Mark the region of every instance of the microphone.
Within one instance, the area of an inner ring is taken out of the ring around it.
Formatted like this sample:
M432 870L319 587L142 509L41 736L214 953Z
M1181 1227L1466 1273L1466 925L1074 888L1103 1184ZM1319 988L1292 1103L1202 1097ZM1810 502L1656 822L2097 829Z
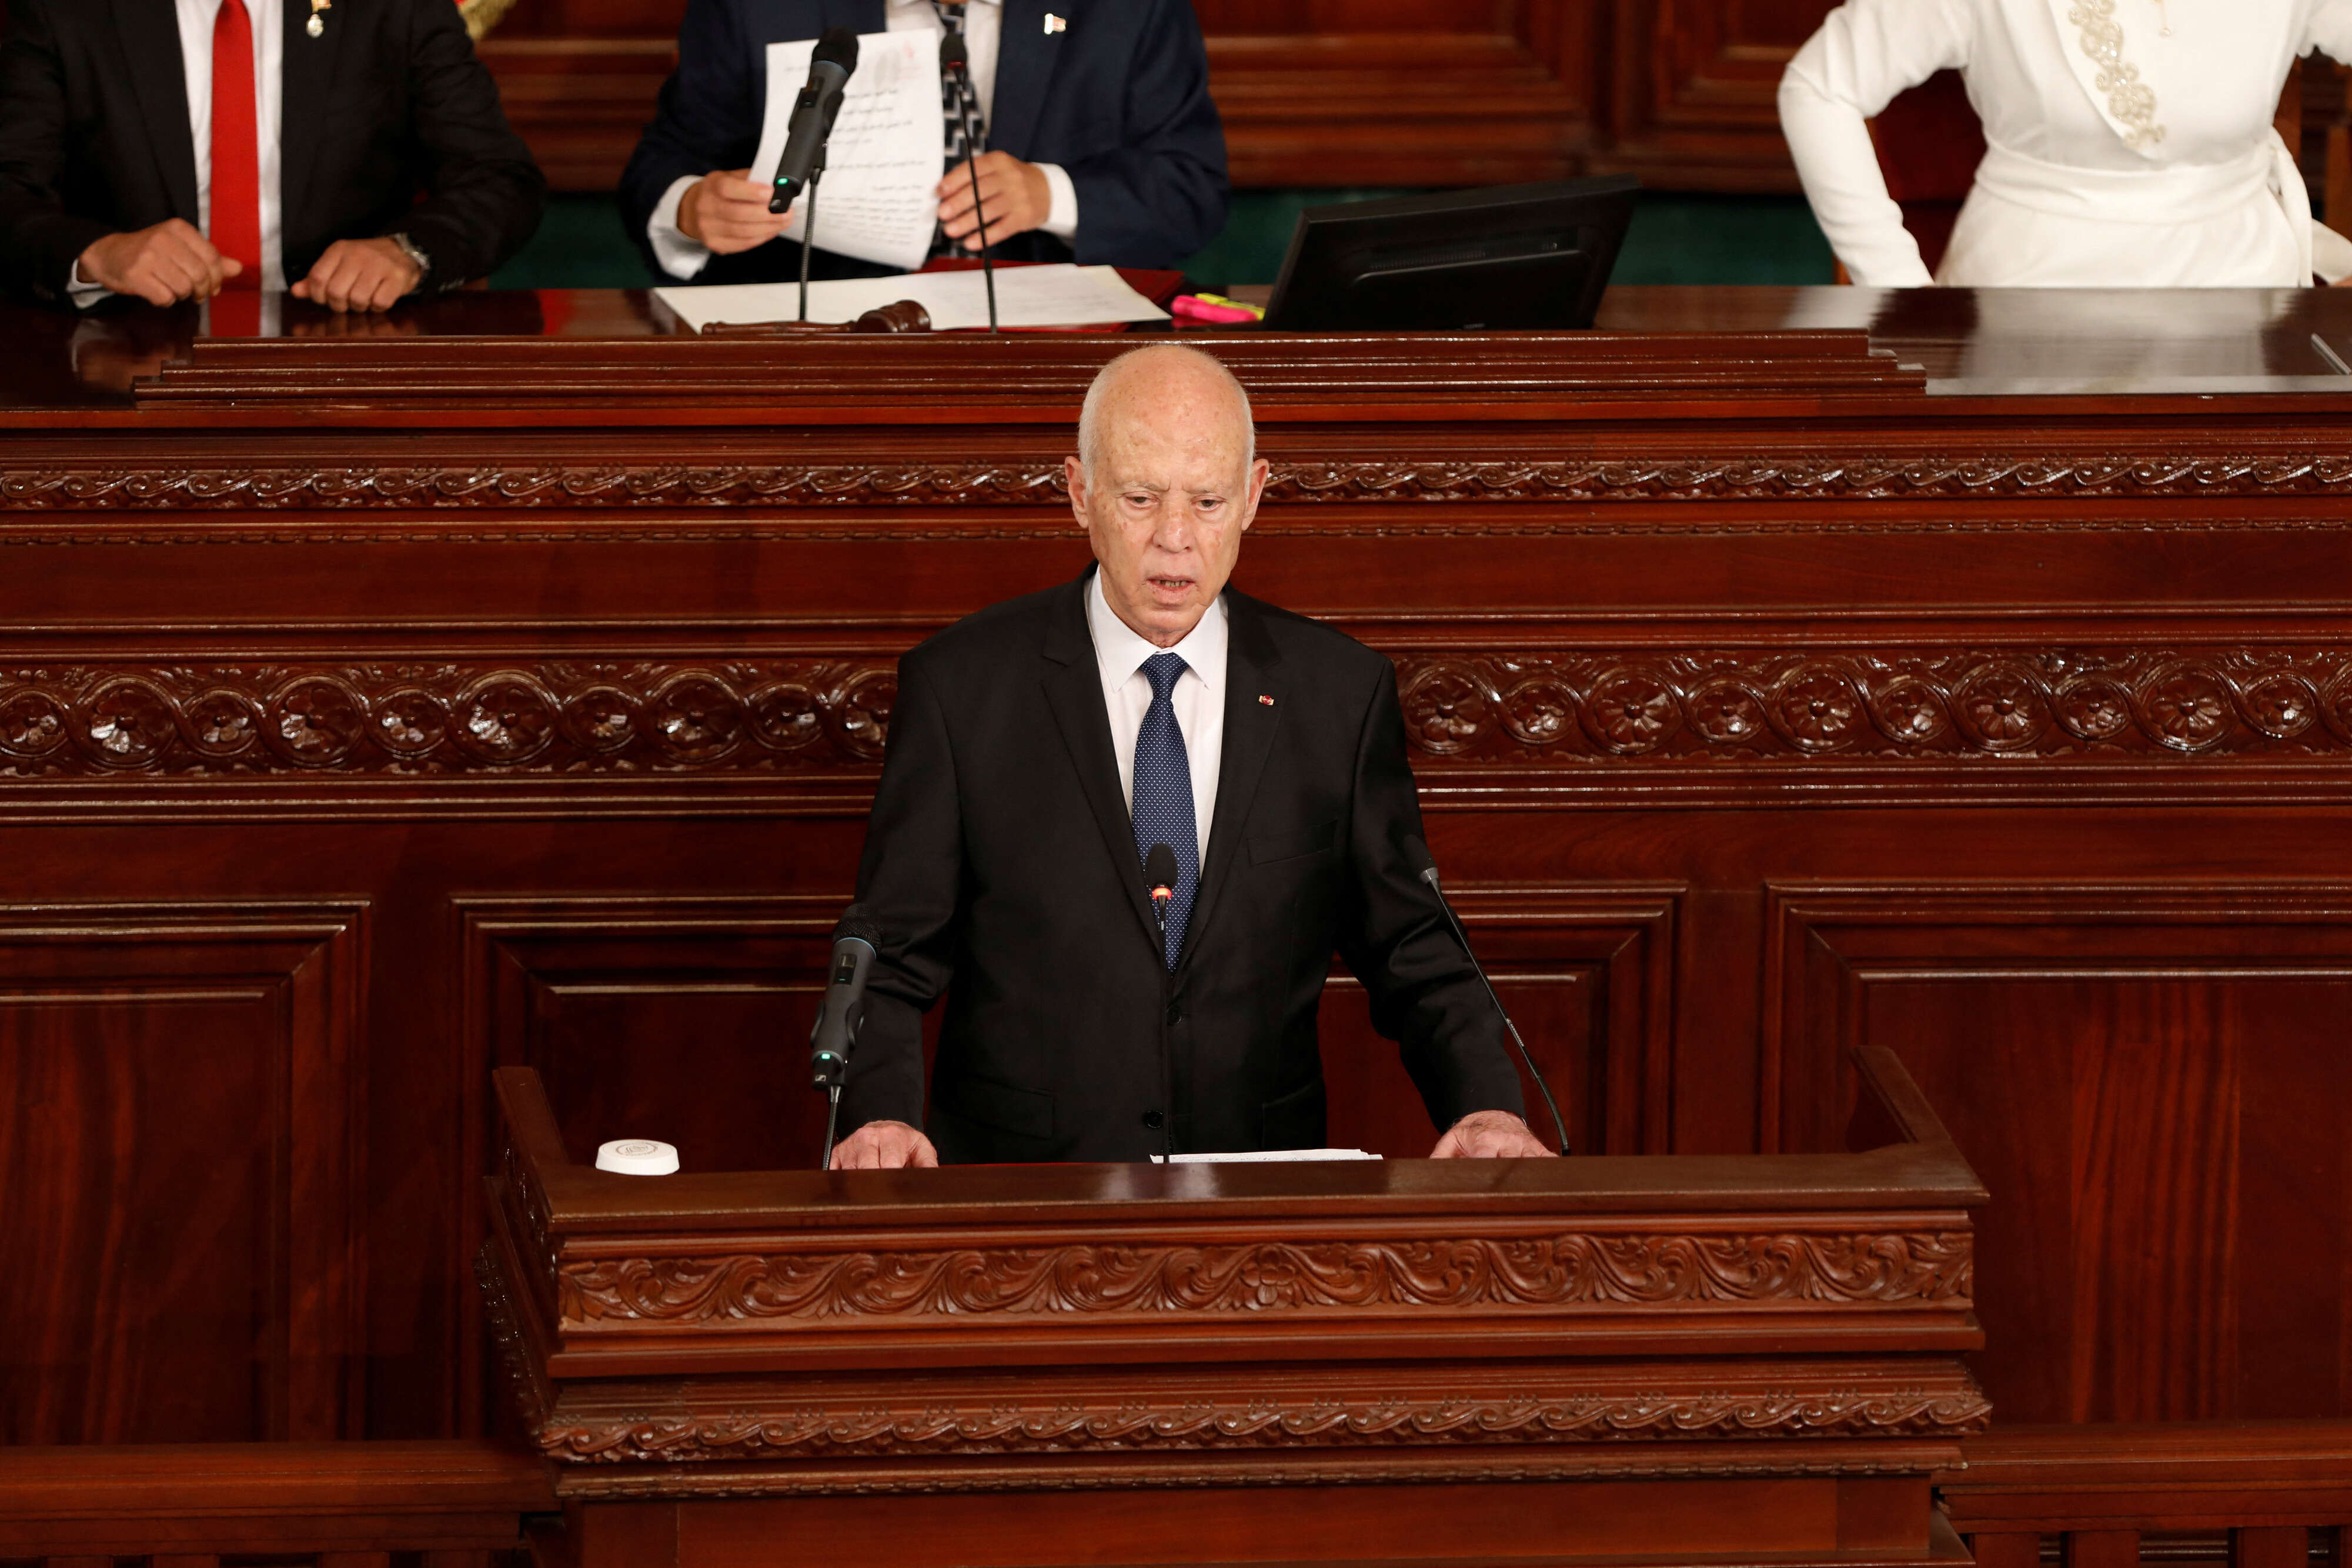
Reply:
M814 1086L828 1094L828 1115L821 1169L830 1167L836 1130L835 1121L847 1063L864 1019L864 990L881 937L877 928L857 915L854 907L836 925L829 978L811 1035L811 1068Z
M1423 839L1411 835L1402 841L1407 856L1417 867L1419 878L1431 888L1533 1080L1554 1123L1559 1154L1565 1157L1571 1152L1563 1117L1548 1085L1470 944L1466 933L1444 895L1438 870Z
M1175 855L1166 843L1154 843L1147 853L1144 863L1144 876L1154 910L1163 929L1180 873Z
M845 85L856 66L859 47L856 34L846 26L828 27L814 47L807 80L794 102L789 121L787 141L773 177L770 211L778 214L788 211L794 198L821 173L824 143L839 111Z
M999 331L996 298L993 286L992 263L986 237L986 225L976 167L976 152L966 95L958 92L957 104L964 139L974 204L974 214L982 241L980 255L989 308L990 330L993 334ZM948 31L942 33L940 55L942 74L961 73L969 82L969 62L965 37L961 32Z

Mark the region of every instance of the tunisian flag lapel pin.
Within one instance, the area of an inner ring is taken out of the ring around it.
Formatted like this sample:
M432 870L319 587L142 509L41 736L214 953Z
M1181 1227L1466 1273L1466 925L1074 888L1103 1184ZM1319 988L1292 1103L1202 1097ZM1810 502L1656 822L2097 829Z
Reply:
M1065 32L1067 25L1066 19L1055 14L1047 13L1043 19L1043 30L1047 36Z
M1272 707L1275 704L1275 698L1270 695L1261 694L1257 699L1261 705Z

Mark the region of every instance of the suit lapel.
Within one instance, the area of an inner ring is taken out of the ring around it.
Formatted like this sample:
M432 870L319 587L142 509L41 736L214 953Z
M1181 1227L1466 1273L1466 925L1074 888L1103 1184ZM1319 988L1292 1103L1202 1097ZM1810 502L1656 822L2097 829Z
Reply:
M174 0L112 0L118 37L174 215L194 225L200 224L195 160Z
M1280 658L1258 612L1257 602L1228 588L1229 640L1224 701L1224 727L1208 856L1179 959L1180 974L1202 944L1201 935L1216 910L1240 852L1244 827L1286 706Z
M1131 819L1120 791L1111 734L1093 642L1086 622L1086 596L1091 586L1091 572L1064 592L1048 613L1049 622L1042 651L1046 668L1043 682L1045 695L1116 869L1117 877L1146 937L1158 948L1160 934L1150 905L1134 849Z
M826 26L845 26L860 36L887 31L887 0L828 0L824 12Z
M1049 35L1044 31L1045 18L1052 5L1066 13L1079 10L1076 0L1003 0L992 115L986 137L988 148L1027 157L1041 107L1046 99L1055 66L1070 46L1068 31ZM1083 15L1068 23L1070 29L1084 26Z
M281 25L280 208L284 248L296 249L299 236L313 233L305 224L307 188L316 165L316 151L331 120L335 69L344 34L358 23L357 7L346 0L343 7L320 14L325 23L320 37L309 37L306 27L312 13L308 0L283 0Z

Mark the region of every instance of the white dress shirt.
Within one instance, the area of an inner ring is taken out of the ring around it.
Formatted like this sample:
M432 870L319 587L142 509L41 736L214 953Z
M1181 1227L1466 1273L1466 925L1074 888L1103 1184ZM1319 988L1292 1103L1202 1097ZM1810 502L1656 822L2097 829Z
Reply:
M1151 683L1141 668L1146 660L1164 651L1178 653L1187 664L1171 690L1171 704L1185 746L1192 779L1199 861L1205 867L1221 765L1228 647L1228 613L1221 594L1185 639L1166 651L1152 644L1119 620L1108 602L1098 569L1093 575L1087 600L1088 625L1097 656L1122 793L1132 810L1136 743L1152 698Z
M2352 51L2352 0L1846 0L1793 58L1779 88L1780 119L1815 216L1855 283L1874 286L2285 287L2352 273L2352 244L2312 222L2303 182L2271 120L2294 58L2317 47L2342 60ZM1932 280L1888 193L1864 124L1899 92L1942 68L1960 69L1988 145L1939 271ZM2119 51L2120 74L2102 57Z
M254 43L259 216L263 290L277 291L287 287L282 260L282 210L280 197L283 23L285 0L245 0ZM209 235L211 209L212 70L215 25L222 0L174 0L194 159L199 230ZM69 285L77 304L87 305L109 292L100 287L82 281L77 262Z
M1002 30L1002 0L963 0L964 29L970 70L984 128L994 125L993 98ZM677 223L684 193L698 182L696 177L681 176L669 186L648 221L647 233L653 249L664 270L681 281L698 277L711 256L709 249L686 235ZM1034 164L1044 175L1051 191L1048 214L1040 228L1066 243L1075 239L1078 220L1076 189L1066 172L1058 164ZM938 30L940 22L930 0L887 0L887 31ZM800 222L803 204L796 200L782 235L793 236ZM944 113L940 122L942 173L947 144Z

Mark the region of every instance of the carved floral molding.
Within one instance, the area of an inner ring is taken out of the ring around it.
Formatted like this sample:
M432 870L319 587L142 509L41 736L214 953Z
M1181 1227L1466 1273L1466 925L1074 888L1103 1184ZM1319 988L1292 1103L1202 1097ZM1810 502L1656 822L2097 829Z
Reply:
M687 465L572 463L407 466L23 467L0 470L0 512L248 510L302 511L769 507L1035 506L1065 504L1059 457L1023 464L874 463ZM1653 460L1276 462L1267 495L1275 502L1589 502L1678 500L2038 499L2339 496L2352 490L2352 455L2155 456L2123 454L2044 457L1851 455ZM1989 523L1877 519L1811 525L1838 529L1971 531ZM1621 531L1634 524L1617 519L1597 531Z
M2341 758L2352 750L2352 649L2199 649L1662 653L1639 650L1558 656L1405 654L1397 664L1409 741L1426 757L1461 765L1669 768L1804 758L1894 765L2000 757L2053 759ZM893 658L681 662L612 660L520 664L482 662L0 665L0 779L335 774L396 779L496 775L627 777L873 771L881 758L897 689Z
M538 1428L539 1448L559 1461L596 1463L767 1460L1104 1450L1235 1450L1787 1437L1958 1437L1984 1428L1991 1408L1979 1389L1966 1385L1849 1392L1841 1390L1707 1391L1517 1399L1473 1398L1129 1403L1091 1406L999 1402L983 1408L895 1407L775 1413L753 1416L587 1419L559 1415Z
M1933 758L1973 755L2059 758L2263 753L2284 758L2343 754L2352 744L2352 650L1870 651L1787 654L1604 654L1561 658L1410 656L1399 661L1400 694L1411 742L1439 757L1571 762L1645 759L1660 764L1744 758Z
M730 772L877 767L896 693L895 659L677 664L638 662L508 665L477 663L0 667L0 779L146 773L236 775L322 771L407 777L518 771L551 775Z
M559 1311L567 1325L627 1321L699 1324L785 1319L824 1320L1249 1313L1266 1314L1315 1310L1616 1307L1777 1301L1822 1305L1906 1303L1967 1310L1972 1284L1972 1237L1960 1233L1711 1236L1569 1235L1517 1240L1211 1245L1085 1245L897 1252L598 1260L564 1263L557 1275Z

